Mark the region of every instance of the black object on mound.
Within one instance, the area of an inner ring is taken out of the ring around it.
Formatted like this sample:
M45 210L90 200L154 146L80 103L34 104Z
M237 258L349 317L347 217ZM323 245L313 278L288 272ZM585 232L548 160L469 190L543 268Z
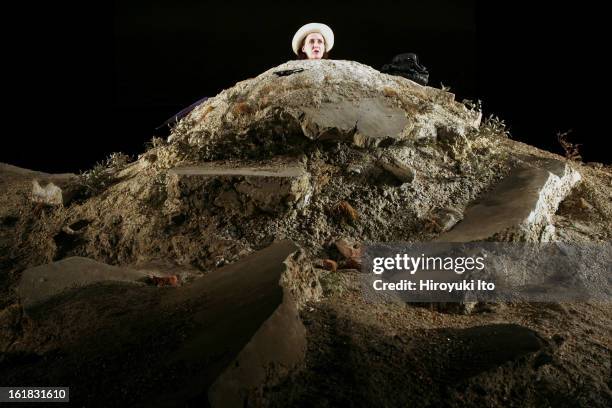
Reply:
M429 76L428 69L419 63L417 54L412 53L404 53L395 56L390 64L386 64L382 67L381 72L393 75L401 76L423 85L427 85Z

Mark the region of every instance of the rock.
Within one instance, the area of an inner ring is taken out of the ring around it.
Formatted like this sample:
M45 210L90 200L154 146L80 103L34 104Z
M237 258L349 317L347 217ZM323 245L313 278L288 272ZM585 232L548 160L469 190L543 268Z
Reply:
M295 253L290 257L285 260L286 269L281 280L281 285L289 292L296 303L297 308L301 310L308 301L317 301L321 299L323 291L320 281L320 276L316 268L314 268L308 256L304 251L300 250Z
M394 107L383 98L365 98L356 102L344 101L337 103L327 103L315 108L304 108L305 115L302 121L302 128L305 135L311 139L349 141L359 147L375 147L387 139L399 139L402 131L408 122L404 111Z
M350 174L355 175L359 175L361 174L363 170L361 166L355 165L350 165L347 170Z
M159 287L166 286L177 286L178 284L178 277L175 275L171 275L169 276L164 276L160 277L156 276L150 276L149 279L150 283Z
M29 308L38 303L44 302L54 296L59 294L65 290L77 287L81 287L100 282L111 281L118 281L136 283L138 279L143 278L147 274L136 270L104 264L88 258L78 257L70 257L59 261L26 269L23 273L16 291L25 309Z
M244 147L250 143L260 145L262 140L281 149L290 150L298 139L346 141L360 147L374 147L403 140L436 139L438 131L450 135L466 135L480 125L481 113L469 109L454 100L454 95L439 89L422 86L405 78L384 74L368 66L352 61L324 60L294 60L271 69L254 78L239 83L197 107L177 125L169 139L172 146L185 145L205 151L212 157L245 154ZM280 77L274 72L303 69L295 74ZM298 137L289 141L288 136Z
M345 239L340 239L334 243L339 252L346 258L358 257L362 257L362 249L360 245L350 242Z
M272 167L267 166L255 167L229 167L225 165L214 163L199 166L179 167L169 170L167 186L170 203L174 200L191 202L193 194L203 194L212 195L211 200L215 205L231 212L238 212L245 208L248 215L256 208L268 212L277 212L291 207L302 208L309 204L311 193L310 176L301 165L292 165ZM218 182L222 187L215 187L214 182Z
M322 263L323 268L332 272L336 272L337 270L337 263L334 261L330 259L324 259Z
M438 237L435 241L450 242L466 242L484 240L495 237L501 240L506 240L512 237L529 241L540 241L560 203L568 194L572 188L581 178L580 174L570 167L567 163L550 159L536 165L525 163L516 168L490 192L467 209L463 220L450 231Z
M458 222L462 220L463 214L459 211L455 209L446 207L448 208L443 208L437 211L439 225L442 227L442 231L447 231L454 227Z
M257 330L237 356L217 378L208 391L209 401L212 407L242 406L248 400L252 406L258 405L265 387L273 386L292 370L304 359L306 348L306 332L298 314L298 309L292 288L284 286L281 302L267 319ZM302 265L299 254L290 256L288 252L298 250L290 241L281 241L244 259L233 266L236 272L240 271L233 280L237 279L252 280L261 279L258 275L276 276L283 285L295 282L296 274L305 275L300 270ZM235 280L236 287L230 294L234 292L243 296L248 293L254 299L261 299L260 291L244 290L244 283ZM217 335L213 338L218 342L224 342L227 337ZM298 304L309 300L304 297ZM217 290L213 293L226 294Z
M49 205L63 205L62 189L52 183L48 183L44 188L40 186L37 180L33 180L32 201L43 203Z
M389 172L397 178L400 182L405 183L413 183L415 176L415 172L412 168L405 164L394 158L390 158L381 160L380 164L385 170Z
M52 206L66 205L83 190L83 186L77 183L75 175L58 175L55 176L39 178L32 180L32 201Z
M342 239L335 242L335 245L339 252L347 259L343 262L343 266L348 269L361 269L363 252L363 248L360 244L352 243L344 239Z

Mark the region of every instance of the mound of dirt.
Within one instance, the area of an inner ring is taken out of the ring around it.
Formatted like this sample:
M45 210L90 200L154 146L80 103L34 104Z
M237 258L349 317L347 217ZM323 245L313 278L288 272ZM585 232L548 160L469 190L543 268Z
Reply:
M209 403L214 406L371 405L460 406L610 406L610 304L485 304L465 316L396 302L372 305L360 294L358 277L360 245L373 242L482 241L525 242L609 242L612 234L612 169L603 165L578 163L509 139L496 123L481 123L481 112L456 100L453 94L379 72L355 61L290 61L238 84L201 104L175 126L166 141L155 137L146 151L131 163L116 155L82 175L53 175L0 165L0 377L12 384L70 384L74 400L93 407L109 400L135 406L170 406Z

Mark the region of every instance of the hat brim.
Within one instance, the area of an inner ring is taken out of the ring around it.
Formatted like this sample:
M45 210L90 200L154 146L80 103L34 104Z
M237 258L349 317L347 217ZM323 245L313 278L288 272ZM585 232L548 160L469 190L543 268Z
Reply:
M330 27L324 24L320 23L310 23L301 27L295 34L292 41L292 48L295 54L298 55L303 41L306 36L312 33L318 33L322 35L325 41L325 51L328 52L331 50L334 44L334 36L333 32Z

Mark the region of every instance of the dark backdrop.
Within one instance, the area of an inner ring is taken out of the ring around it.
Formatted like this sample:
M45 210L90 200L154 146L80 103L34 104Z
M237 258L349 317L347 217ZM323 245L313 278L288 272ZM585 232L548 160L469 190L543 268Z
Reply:
M604 145L607 134L600 125L606 116L595 100L605 80L596 70L602 50L596 49L606 27L599 24L601 14L585 6L567 5L544 6L533 3L464 0L339 2L264 2L144 1L118 1L104 7L56 4L25 11L11 19L15 27L9 32L6 53L11 74L4 77L8 85L18 85L4 97L12 101L0 161L44 171L56 172L85 170L115 150L136 155L153 135L166 135L167 131L154 129L173 114L203 96L213 96L238 81L255 76L294 57L289 44L294 33L303 23L318 21L330 25L337 36L332 58L355 60L379 69L397 53L416 52L430 72L430 86L448 85L458 98L482 99L486 116L492 112L506 121L514 138L559 153L556 132L573 129L569 139L582 144L585 160L611 162Z

